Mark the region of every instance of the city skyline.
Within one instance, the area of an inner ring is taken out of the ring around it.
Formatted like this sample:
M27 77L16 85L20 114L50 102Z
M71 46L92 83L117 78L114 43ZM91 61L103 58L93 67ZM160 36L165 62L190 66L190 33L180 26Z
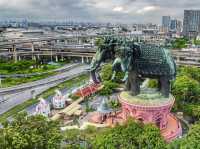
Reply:
M9 19L20 18L24 18L37 21L54 20L68 20L77 21L100 22L125 23L147 23L151 22L154 23L161 24L161 17L167 15L171 16L178 19L183 19L184 9L196 9L200 8L200 3L196 0L192 1L182 0L173 1L171 0L167 1L155 0L140 0L142 1L134 0L112 0L108 1L104 0L99 1L97 0L61 0L57 1L53 0L45 0L41 1L37 0L12 0L8 1L2 0L0 2L0 20Z

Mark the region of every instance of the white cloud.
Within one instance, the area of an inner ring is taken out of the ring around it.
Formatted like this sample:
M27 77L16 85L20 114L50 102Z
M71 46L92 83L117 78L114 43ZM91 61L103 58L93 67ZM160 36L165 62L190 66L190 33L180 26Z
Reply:
M200 8L200 4L199 0L153 0L0 0L0 19L19 18L35 18L39 20L47 19L52 20L58 19L63 20L68 19L76 21L94 21L113 22L117 22L121 21L129 23L136 23L150 22L160 23L162 15L170 15L179 19L183 18L184 9L196 9Z
M144 14L145 13L154 11L159 9L159 7L157 6L146 6L136 11L137 14Z
M116 6L118 7L114 7L113 10L113 11L117 12L121 12L125 10L124 9L122 6Z
M15 8L24 8L30 6L30 4L31 0L8 0L10 1L6 0L0 0L0 7Z
M126 14L130 13L130 10L127 8L125 8L121 6L117 6L113 8L112 11L122 13L126 13Z

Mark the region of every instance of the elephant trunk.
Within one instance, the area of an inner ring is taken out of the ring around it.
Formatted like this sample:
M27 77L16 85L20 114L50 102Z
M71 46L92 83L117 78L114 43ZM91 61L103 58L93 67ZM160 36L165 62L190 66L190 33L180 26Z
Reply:
M96 71L99 67L101 63L103 60L102 61L103 55L102 57L103 53L103 52L98 49L94 57L93 57L90 69L90 74L92 79L94 83L100 83L100 78L97 74Z

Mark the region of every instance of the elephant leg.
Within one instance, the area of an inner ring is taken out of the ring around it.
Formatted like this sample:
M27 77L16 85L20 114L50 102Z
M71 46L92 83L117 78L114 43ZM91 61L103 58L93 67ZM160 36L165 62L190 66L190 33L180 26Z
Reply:
M110 79L114 80L116 76L117 71L118 72L121 72L122 70L121 65L121 61L120 61L116 58L113 63L112 66L112 73L113 71L112 78Z
M113 71L112 75L111 80L114 80L116 76L117 68L116 70L116 65L115 60L112 65L112 73Z
M170 82L168 78L167 77L163 77L160 79L161 83L161 91L162 95L166 96L164 97L169 97L170 89Z
M129 73L127 80L125 82L125 89L126 91L130 91L131 89L131 78Z
M129 82L130 80L131 90L131 94L134 96L138 95L140 92L140 84L138 76L136 72L135 71L131 71L129 77L130 75L130 79Z
M129 78L129 76L125 83L125 89L126 91L130 91L131 90L131 86Z
M116 76L116 72L117 71L113 70L113 74L112 75L111 80L114 80Z
M99 83L97 80L96 76L95 71L91 71L91 73L90 74L92 79L94 83Z

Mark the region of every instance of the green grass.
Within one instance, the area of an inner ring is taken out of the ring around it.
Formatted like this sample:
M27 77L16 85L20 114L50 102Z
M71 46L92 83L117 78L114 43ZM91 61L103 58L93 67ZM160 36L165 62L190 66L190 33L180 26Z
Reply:
M64 82L60 84L57 86L51 88L45 91L36 97L36 99L30 99L21 104L18 105L14 107L8 111L1 115L0 116L0 122L4 122L7 118L11 116L15 117L15 115L19 112L32 105L39 102L38 99L38 97L41 97L46 98L50 96L55 94L55 89L64 89L65 87L70 88L75 85L79 85L81 83L79 82L85 81L89 79L88 75L82 75L80 76L75 78Z
M2 79L2 83L1 86L3 88L9 87L17 85L24 83L26 83L30 82L35 81L46 78L49 76L57 74L55 72L51 72L49 73L45 73L47 74L33 76L24 78L10 78Z
M10 61L8 62L1 62L0 60L0 74L4 75L21 74L25 74L38 73L42 73L46 72L62 67L63 65L69 63L67 62L58 62L58 65L42 64L36 64L36 62L32 61L20 61L16 63Z
M138 95L136 96L132 96L130 93L130 92L125 91L121 93L120 96L123 100L130 103L139 105L144 106L155 106L169 104L167 103L173 102L173 98L171 96L168 98L163 97L159 92L154 92L150 93L142 92Z
M0 88L4 88L13 86L18 85L23 83L27 83L30 82L35 81L46 78L51 75L55 75L57 73L55 72L50 72L48 71L54 70L59 68L65 64L67 63L62 62L64 63L59 63L61 64L57 66L45 64L44 66L43 64L43 68L35 68L31 69L29 68L20 70L19 72L19 70L14 72L7 72L9 71L5 69L7 68L1 69L0 70L0 74L23 74L40 73L44 73L46 74L42 74L28 77L16 78L8 78L2 79ZM2 63L1 65L3 65Z

